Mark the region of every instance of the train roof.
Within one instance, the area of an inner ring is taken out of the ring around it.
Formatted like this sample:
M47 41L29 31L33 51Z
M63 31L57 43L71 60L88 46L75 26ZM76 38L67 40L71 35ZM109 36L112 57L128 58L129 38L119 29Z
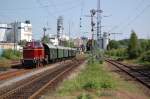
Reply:
M49 48L58 49L56 48L61 49L73 50L77 50L75 48L67 47L57 45L57 46L50 44L46 43L46 45L44 42L44 45L48 46Z
M50 48L56 49L57 47L54 45L50 44L46 43L48 44L44 44L46 45Z
M64 49L68 49L68 47L64 47Z
M55 46L60 49L65 49L65 47L61 46Z

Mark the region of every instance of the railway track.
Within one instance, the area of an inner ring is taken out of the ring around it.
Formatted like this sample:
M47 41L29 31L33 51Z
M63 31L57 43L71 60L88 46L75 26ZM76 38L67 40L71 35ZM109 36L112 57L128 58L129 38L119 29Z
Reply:
M24 67L24 69L20 69L12 70L1 73L0 74L0 81L10 79L11 78L20 76L31 71L40 69L46 67L46 66L37 68L32 69L34 68L29 69L25 69ZM21 68L22 68L20 64L18 65L17 65L16 64L11 66L19 66ZM51 65L52 65L52 64L51 63Z
M59 82L67 75L72 71L70 70L74 70L72 69L78 66L78 65L82 63L82 61L79 62L75 61L77 62L73 62L58 66L57 67L50 70L48 70L43 73L38 74L31 77L25 80L20 82L16 85L12 86L7 87L9 88L0 89L0 99L35 99L39 98L40 94L42 94L42 93L44 89L45 91L48 86L50 90L51 89L55 88L55 87L58 83Z
M19 76L26 73L30 71L31 70L20 69L19 70L15 70L6 72L0 74L0 81L3 80L4 80L14 77Z
M106 59L105 61L106 61L116 67L123 71L129 75L134 78L139 82L143 84L145 86L150 89L150 75L146 73L143 71L139 71L135 69L132 68L132 66L127 65L114 60L110 60Z

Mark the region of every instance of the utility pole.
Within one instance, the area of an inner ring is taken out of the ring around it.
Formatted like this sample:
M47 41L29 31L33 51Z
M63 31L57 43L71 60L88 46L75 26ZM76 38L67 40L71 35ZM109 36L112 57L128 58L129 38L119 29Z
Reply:
M15 20L13 27L14 25L13 29L14 28L13 30L14 34L14 52L15 54L16 44L16 26L17 22Z
M47 36L46 35L46 31L51 29L49 28L43 27L43 34L44 32L43 37Z
M43 29L44 35L43 33L43 37L45 37L45 33L47 29L44 27Z
M97 44L99 48L102 48L102 38L101 29L102 25L101 27L101 21L102 17L101 14L102 12L100 4L100 0L97 0Z
M91 15L91 24L92 30L91 28L92 36L92 43L91 47L92 59L92 64L94 61L94 28L95 24L93 18L94 20L94 15L96 14L96 10L93 9L90 11Z
M69 48L70 46L70 30L71 32L70 27L70 20L69 23Z

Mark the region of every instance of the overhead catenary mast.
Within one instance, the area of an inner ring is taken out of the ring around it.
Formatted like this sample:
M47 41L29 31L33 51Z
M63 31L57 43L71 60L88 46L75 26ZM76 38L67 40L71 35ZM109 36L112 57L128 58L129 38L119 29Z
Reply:
M102 48L102 43L103 43L102 39L101 28L102 27L101 24L101 17L102 19L101 15L102 11L101 9L100 0L97 0L97 44L99 48Z
M83 13L84 4L84 0L82 0L81 3L81 11L80 18L80 22L79 26L80 24L79 29L80 27L79 37L81 37L81 35L83 31L82 32L83 27L82 29L83 26L82 25Z

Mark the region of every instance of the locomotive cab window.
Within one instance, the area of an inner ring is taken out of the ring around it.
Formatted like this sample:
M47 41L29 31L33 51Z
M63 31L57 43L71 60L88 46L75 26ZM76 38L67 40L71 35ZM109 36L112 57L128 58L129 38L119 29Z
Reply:
M29 42L25 45L28 47L41 48L43 48L42 44L39 42Z

